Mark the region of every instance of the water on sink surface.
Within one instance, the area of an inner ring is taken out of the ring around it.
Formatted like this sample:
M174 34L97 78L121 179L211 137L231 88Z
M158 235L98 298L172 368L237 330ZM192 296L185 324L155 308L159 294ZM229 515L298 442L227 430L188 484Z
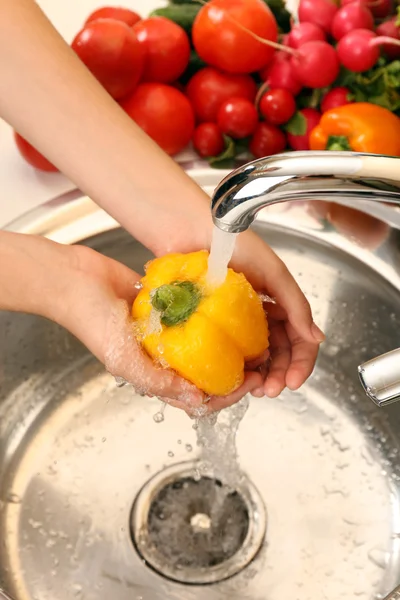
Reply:
M313 306L317 320L329 336L312 377L298 394L286 392L277 400L252 398L237 433L238 464L258 489L268 512L266 538L262 549L250 565L233 578L210 586L184 586L165 579L142 563L131 540L130 518L133 502L144 484L165 466L192 460L199 454L196 429L185 414L168 406L162 422L152 419L160 410L159 400L137 397L129 386L120 387L69 335L49 323L26 316L13 316L2 380L0 410L0 584L17 600L72 600L80 597L89 600L221 600L225 598L255 600L364 598L370 600L393 589L400 575L399 552L400 412L397 406L381 412L366 400L358 385L356 369L361 353L370 356L382 352L400 339L400 325L396 315L399 296L382 278L357 262L317 244L268 231L268 237L297 276ZM119 244L115 232L108 253L128 263L134 255L130 243ZM14 372L17 359L30 366ZM97 241L100 248L107 247L107 236ZM25 347L15 339L27 339Z

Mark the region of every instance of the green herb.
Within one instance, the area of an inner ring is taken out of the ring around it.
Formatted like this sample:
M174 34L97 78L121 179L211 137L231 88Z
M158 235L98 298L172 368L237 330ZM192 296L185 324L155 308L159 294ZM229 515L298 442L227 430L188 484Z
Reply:
M290 13L286 8L285 3L281 0L263 0L265 2L272 12L277 22L279 29L284 33L288 33L291 28L291 19L292 17Z
M202 68L206 67L206 63L200 58L195 50L191 50L189 62L187 67L183 75L181 76L180 81L182 84L186 84L195 73Z
M367 102L379 105L393 112L400 111L400 61L398 60L386 63L385 59L381 58L376 66L372 69L363 73L354 73L347 70L343 69L334 87L339 86L346 86L352 92L353 98L356 102Z
M234 160L237 155L237 148L235 143L233 139L227 136L224 136L225 144L225 148L223 152L215 157L211 157L207 160L212 167L225 169L226 168L234 168Z
M301 112L296 112L286 125L284 127L285 131L290 134L295 135L301 136L306 134L307 128L307 120Z
M150 16L162 16L169 19L182 27L188 34L190 36L194 20L202 7L202 5L193 1L189 3L171 4L166 7L153 10L150 14Z

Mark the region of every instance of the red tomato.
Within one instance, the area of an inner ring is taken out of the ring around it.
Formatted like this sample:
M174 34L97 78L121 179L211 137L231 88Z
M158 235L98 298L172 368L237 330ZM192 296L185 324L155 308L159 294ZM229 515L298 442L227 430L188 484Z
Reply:
M174 87L158 83L141 83L134 91L132 95L121 103L122 107L133 120L168 154L173 155L184 149L192 138L195 124L193 110L187 97Z
M270 123L276 125L280 125L286 123L294 114L296 110L296 104L293 95L285 89L271 89L264 94L260 100L259 107L260 112L265 119Z
M270 60L274 53L274 49L255 38L252 33L267 40L276 42L278 33L276 21L270 9L263 0L210 0L199 12L194 22L192 30L192 37L195 48L200 57L208 64L230 73L250 73L262 69Z
M142 74L144 60L142 47L132 29L122 22L110 19L102 19L90 22L77 35L72 43L72 47L82 61L114 99L120 99L132 92L139 81Z
M172 83L182 75L188 65L190 56L190 41L184 29L169 19L162 17L153 17L140 21L133 29L144 51L144 69L142 79L144 81L155 81L165 83Z
M222 103L233 97L239 97L254 101L257 91L257 87L253 78L249 75L235 75L223 73L211 67L205 67L197 72L191 79L187 86L186 91L194 109L196 117L200 121L216 122L218 111Z
M103 7L96 10L90 14L85 23L85 25L88 23L98 19L108 18L124 22L131 27L141 20L141 17L135 12L125 8L117 7Z
M236 97L225 102L220 106L217 117L217 122L219 127L222 132L236 139L244 138L253 134L256 128L258 121L258 113L253 103L244 98Z
M218 156L223 150L225 145L223 136L217 124L213 123L200 123L195 130L193 136L193 146L200 156L207 157Z
M53 165L26 140L16 132L14 132L14 138L18 149L21 155L29 164L37 169L48 172L56 172L59 170Z
M260 122L258 124L249 146L251 153L257 158L261 158L265 156L268 156L282 152L286 147L286 138L282 130L275 126L265 122Z

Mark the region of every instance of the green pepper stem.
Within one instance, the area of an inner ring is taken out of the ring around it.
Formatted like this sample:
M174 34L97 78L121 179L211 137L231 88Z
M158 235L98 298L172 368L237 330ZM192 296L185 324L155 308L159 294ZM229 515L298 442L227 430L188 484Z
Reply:
M350 151L352 150L347 137L345 136L330 136L327 141L326 150L333 151Z
M152 295L152 307L161 314L161 323L166 326L175 326L187 321L190 316L194 313L197 308L201 298L201 294L199 288L193 283L189 281L175 282L167 284L161 286L154 291Z

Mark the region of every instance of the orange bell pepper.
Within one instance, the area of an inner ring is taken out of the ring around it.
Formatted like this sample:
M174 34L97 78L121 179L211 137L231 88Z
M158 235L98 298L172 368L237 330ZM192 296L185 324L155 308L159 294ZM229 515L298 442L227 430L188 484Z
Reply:
M328 150L333 151L348 150L358 152L388 155L393 156L400 156L400 119L387 109L371 103L362 102L358 103L352 103L329 110L323 114L319 124L311 131L309 142L310 150Z

